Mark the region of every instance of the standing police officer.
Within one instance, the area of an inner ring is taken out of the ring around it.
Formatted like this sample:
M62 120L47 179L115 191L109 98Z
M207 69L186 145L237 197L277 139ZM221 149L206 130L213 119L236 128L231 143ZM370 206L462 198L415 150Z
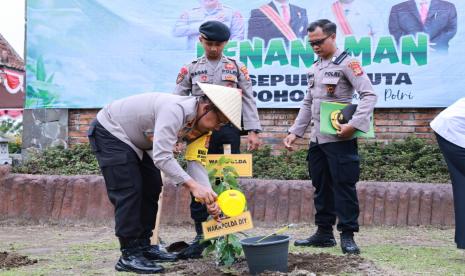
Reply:
M307 30L310 44L319 58L310 69L308 76L308 92L303 102L293 126L289 130L289 134L283 141L287 149L292 150L292 145L297 137L302 137L307 127L311 125L311 140L308 154L309 170L315 190L314 204L316 209L315 222L318 228L315 234L306 239L294 241L296 246L330 247L337 245L333 233L333 226L338 218L337 230L341 232L341 247L343 253L359 254L360 251L353 238L353 233L359 231L358 219L359 207L355 183L359 180L360 164L357 146L357 139L352 136L357 129L367 133L370 127L370 117L376 104L377 98L370 81L359 62L355 59L348 57L346 52L341 52L336 45L336 25L329 20L321 19L310 24ZM358 92L360 99L358 106L352 118L345 124L341 124L336 136L320 133L320 104L324 101L330 102L351 103L354 89Z
M257 109L253 95L252 84L246 66L232 58L223 55L223 50L230 37L230 32L228 27L222 23L217 21L207 21L200 26L199 30L200 34L199 39L205 51L205 55L193 61L189 64L181 68L176 81L177 85L174 93L178 95L191 95L198 96L204 94L197 83L207 83L242 89L242 121L244 130L248 131L247 146L248 150L256 150L261 142L258 134L261 130ZM223 144L231 144L231 152L234 154L240 153L240 131L231 124L227 124L218 131L214 131L209 143L208 154L223 154ZM197 235L190 247L184 253L179 255L180 258L200 258L205 245L200 243L203 237L201 223L207 220L208 214L204 206L192 200L191 205L191 216L195 223L195 227Z

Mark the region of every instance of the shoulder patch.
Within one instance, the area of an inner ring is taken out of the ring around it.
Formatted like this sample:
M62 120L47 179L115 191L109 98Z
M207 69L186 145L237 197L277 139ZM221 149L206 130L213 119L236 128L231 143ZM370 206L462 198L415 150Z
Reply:
M348 67L352 70L355 76L359 76L363 75L363 70L361 66L359 61L357 60L353 60L348 63Z
M247 67L244 65L240 68L240 70L244 75L247 81L251 80L250 79L250 75L249 75Z
M185 77L188 73L188 68L185 66L184 66L180 69L180 73L179 71L176 81L176 84L179 84Z

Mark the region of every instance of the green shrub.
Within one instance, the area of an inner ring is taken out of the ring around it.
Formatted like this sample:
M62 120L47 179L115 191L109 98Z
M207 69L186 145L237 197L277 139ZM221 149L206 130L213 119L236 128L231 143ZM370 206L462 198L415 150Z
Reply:
M21 153L21 144L22 146L21 139L21 135L15 135L12 140L11 139L8 143L9 153L12 154L17 154Z
M360 145L359 150L361 158L361 179L365 180L386 181L404 181L427 182L449 182L449 176L447 166L439 149L436 144L430 144L421 139L411 137L401 142L394 142L386 145L382 145L378 143L369 143Z
M268 146L266 146L261 149L253 153L253 178L270 179L308 179L308 171L306 158L307 154L307 150L301 150L290 153L285 150L281 151L279 155L272 155L272 149Z
M4 137L8 139L9 139L8 145L9 149L9 153L12 154L20 153L21 151L21 140L22 126L23 128L22 122L14 120L7 118L9 119L2 120L0 123L0 137Z
M359 153L361 157L361 180L370 181L394 181L446 183L450 180L446 164L440 151L437 144L429 144L425 140L412 137L410 137L405 140L400 142L394 142L386 145L378 143L359 143ZM283 151L278 155L272 155L271 147L267 146L254 153L253 160L253 175L255 178L270 179L308 179L307 150L301 150L290 153Z
M430 144L421 139L413 138L408 138L404 141L391 143L386 145L378 143L359 143L359 151L361 158L361 180L372 181L408 181L442 183L449 182L449 176L446 164L440 151L436 144ZM49 148L40 153L35 153L31 155L29 160L19 167L14 167L12 171L20 173L45 174L96 174L100 173L96 160L88 145L77 145L69 149L57 148ZM282 151L277 155L273 155L270 147L266 146L253 153L253 178L286 180L293 179L309 179L306 157L308 150L301 150L293 152ZM178 160L185 165L183 157L179 155Z
M0 124L0 136L8 137L18 135L22 132L22 122L8 118L6 119L1 121Z
M31 152L30 153L26 162L19 166L13 167L13 172L19 173L38 174L60 174L67 175L90 174L96 174L101 173L96 159L88 144L80 144L74 146L71 148L64 149L63 147L50 147L43 151Z

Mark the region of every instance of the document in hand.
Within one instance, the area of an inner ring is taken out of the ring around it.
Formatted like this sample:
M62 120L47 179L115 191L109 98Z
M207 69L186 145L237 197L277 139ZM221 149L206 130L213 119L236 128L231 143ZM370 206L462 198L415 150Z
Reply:
M336 129L333 125L331 121L333 114L333 120L338 119L334 116L341 110L349 104L338 103L336 102L322 102L320 106L320 133L327 134L336 135ZM368 132L364 132L357 130L354 135L356 137L374 138L374 133L373 114L371 114L370 119L370 128Z

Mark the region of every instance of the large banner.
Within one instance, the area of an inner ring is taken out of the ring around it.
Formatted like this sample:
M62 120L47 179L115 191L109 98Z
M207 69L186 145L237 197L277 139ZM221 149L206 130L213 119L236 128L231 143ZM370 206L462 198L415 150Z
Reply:
M338 25L337 41L339 48L346 49L361 62L379 96L377 107L446 107L465 94L465 37L463 29L465 8L465 1L455 0L338 0L292 0L288 1L212 0L162 1L144 0L28 0L27 5L27 89L26 108L92 108L101 107L113 100L134 94L151 91L172 93L176 85L176 79L181 68L204 53L198 42L198 28L202 22L209 20L222 21L230 27L232 35L224 53L245 63L249 70L257 105L262 108L295 108L300 106L306 92L308 69L317 58L308 42L306 29L310 21L326 17Z

